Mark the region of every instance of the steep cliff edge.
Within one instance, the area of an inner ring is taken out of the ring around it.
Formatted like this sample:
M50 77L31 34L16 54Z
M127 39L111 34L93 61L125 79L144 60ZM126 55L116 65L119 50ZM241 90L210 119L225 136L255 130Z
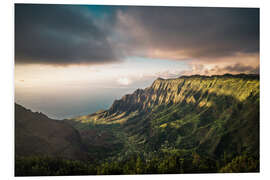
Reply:
M180 103L184 101L187 103L199 103L199 106L210 105L211 101L208 94L213 94L226 96L231 96L239 101L244 101L249 95L256 96L259 92L259 84L256 76L251 76L245 75L239 76L230 76L215 76L211 77L203 76L198 76L182 77L175 79L171 79L165 80L160 78L154 81L152 85L144 90L138 89L134 93L129 95L125 95L122 99L115 101L112 106L109 110L109 115L118 112L122 112L138 110L147 110L155 106L163 104L173 104Z
M120 124L122 128L118 131L124 131L127 137L133 141L129 144L135 144L138 151L156 151L168 148L179 150L184 150L189 152L194 151L215 158L222 158L226 152L233 157L243 153L247 153L258 154L259 150L259 76L255 75L233 75L228 74L220 76L186 76L174 79L156 79L150 87L136 90L133 94L129 94L114 102L110 109L85 116L78 117L70 120L79 123L81 127L86 124L101 124L105 125Z
M233 75L228 74L221 76L185 76L174 79L164 79L160 78L154 81L152 85L144 89L137 89L134 93L126 95L115 101L109 109L91 114L61 121L52 120L42 113L34 113L19 105L15 104L15 143L16 165L16 175L26 175L109 174L121 174L144 173L148 174L161 173L197 173L226 172L259 172L259 111L260 97L259 88L260 84L258 75ZM35 158L41 155L51 156L49 158ZM66 159L86 160L85 162L79 161L71 161Z
M173 105L181 103L194 104L200 107L211 107L218 96L231 98L238 102L243 102L250 96L259 97L259 77L256 75L240 75L207 76L206 76L185 76L175 79L165 79L159 78L153 82L153 83L150 87L143 89L138 89L132 94L124 95L120 100L115 100L109 110L102 111L86 116L77 117L78 120L98 120L96 123L102 122L102 120L107 119L107 121L121 119L132 112L143 112L152 111L156 107L160 105Z

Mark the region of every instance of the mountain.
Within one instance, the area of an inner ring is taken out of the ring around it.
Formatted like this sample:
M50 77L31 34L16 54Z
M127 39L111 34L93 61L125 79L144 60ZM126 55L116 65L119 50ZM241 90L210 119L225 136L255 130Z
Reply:
M115 126L109 130L124 145L120 153L124 154L146 152L163 152L169 149L188 155L196 153L205 157L216 160L227 158L231 160L236 157L245 154L253 155L257 157L259 153L259 76L242 74L236 75L226 74L218 76L202 76L198 75L190 76L185 76L174 79L165 79L159 78L153 82L151 86L144 89L137 89L134 93L125 95L120 99L115 101L108 110L102 111L68 120L71 124L81 132L93 131L96 127L102 126L104 127ZM83 134L81 139L88 139Z
M55 157L61 157L69 159L83 159L87 157L78 131L68 124L63 121L55 120L49 118L45 115L41 113L37 112L33 112L29 110L18 104L15 104L15 153L16 157L25 156L30 156L37 155Z
M259 172L259 120L260 88L259 76L242 74L236 75L226 74L218 76L203 76L197 75L180 77L173 79L165 79L159 78L153 82L151 86L144 89L137 89L134 93L125 95L120 99L115 101L109 109L96 112L92 114L59 121L53 120L40 113L34 113L16 104L15 109L15 139L16 155L25 156L48 154L52 157L59 157L87 161L87 164L75 162L46 159L16 161L18 175L45 175L114 174L146 174L169 173L199 173L222 172ZM38 170L34 168L32 164L37 164Z

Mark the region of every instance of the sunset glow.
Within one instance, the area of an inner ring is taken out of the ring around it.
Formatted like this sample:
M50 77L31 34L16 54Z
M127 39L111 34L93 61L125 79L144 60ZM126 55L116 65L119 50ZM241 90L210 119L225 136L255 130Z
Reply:
M190 75L194 74L209 75L229 73L235 74L240 73L259 73L259 48L258 9L236 8L208 8L154 7L112 6L34 5L20 5L15 6L16 15L15 20L15 101L35 110L46 112L51 116L57 118L70 117L79 114L90 113L102 108L108 108L115 98L119 98L126 93L130 93L139 88L149 87L157 77L168 78L176 78L182 75ZM76 106L71 113L68 105ZM78 97L67 100L66 97ZM94 101L97 105L93 106Z

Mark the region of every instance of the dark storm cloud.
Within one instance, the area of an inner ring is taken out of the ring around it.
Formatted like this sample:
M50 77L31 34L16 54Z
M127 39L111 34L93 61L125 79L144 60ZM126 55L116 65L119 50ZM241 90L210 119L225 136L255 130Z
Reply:
M69 64L75 64L108 63L116 61L125 56L138 56L169 59L199 59L216 60L219 58L230 57L241 54L258 54L259 50L259 9L243 8L204 8L170 7L102 6L39 5L28 5L16 4L15 9L15 53L16 63Z
M225 71L240 73L242 72L253 73L258 74L259 72L259 67L254 67L247 65L245 65L237 63L237 64L231 66L227 66L222 69Z
M78 6L48 5L28 5L16 4L15 9L15 53L16 63L30 63L53 64L66 64L105 63L115 61L117 59L112 46L108 41L108 33L96 25L93 18L89 18L82 9Z
M171 52L175 57L183 55L193 58L213 58L231 56L235 55L237 53L259 53L259 9L243 8L202 8L172 7L132 7L124 11L122 16L128 16L134 23L134 27L140 26L144 35L139 36L142 37L141 41L137 44L131 42L130 45L133 45L133 49L141 48L141 44L154 49ZM138 36L134 42L138 42Z

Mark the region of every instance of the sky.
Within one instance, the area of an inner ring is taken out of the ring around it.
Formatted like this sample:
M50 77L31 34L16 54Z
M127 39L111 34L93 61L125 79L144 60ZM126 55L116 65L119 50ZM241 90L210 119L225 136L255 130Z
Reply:
M184 75L190 75L194 74L209 75L229 73L235 74L240 73L259 73L259 8L224 8L180 7L114 6L78 5L15 4L15 102L35 111L40 111L52 118L60 119L89 114L101 109L108 109L114 100L134 91L138 88L148 87L157 78L174 78Z

